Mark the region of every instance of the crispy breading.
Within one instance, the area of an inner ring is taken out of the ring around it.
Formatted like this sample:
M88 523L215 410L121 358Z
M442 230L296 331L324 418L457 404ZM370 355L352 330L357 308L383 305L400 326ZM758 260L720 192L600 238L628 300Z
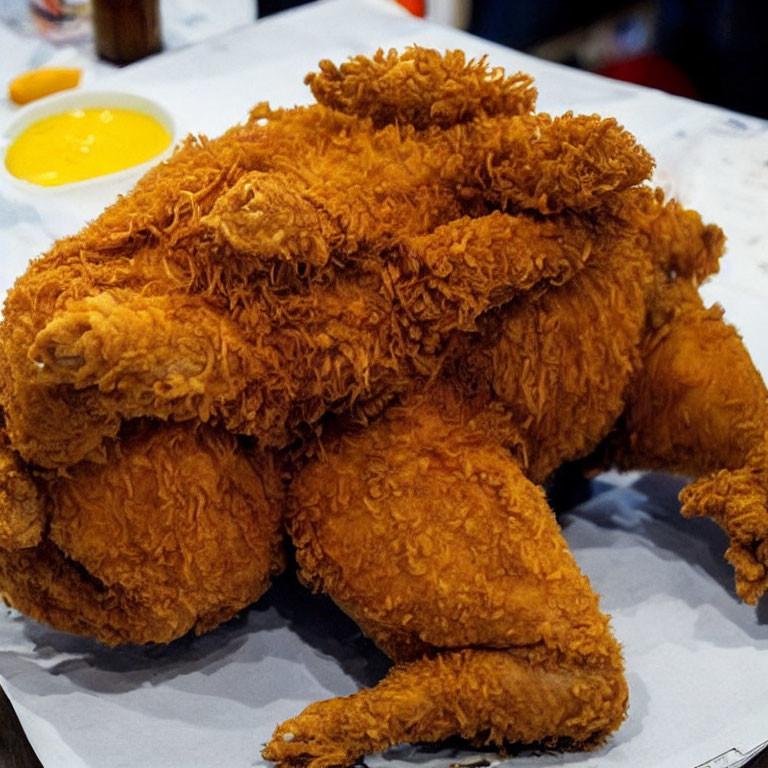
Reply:
M753 603L768 587L768 394L737 333L699 299L696 287L716 269L725 244L721 229L646 185L654 160L610 117L534 114L532 79L489 68L486 61L416 48L322 65L308 80L319 103L289 110L256 105L247 122L216 139L191 138L78 235L59 241L20 278L7 298L0 343L0 595L35 618L108 642L161 642L213 627L262 594L282 566L283 499L303 581L327 592L396 661L391 675L368 691L318 704L279 727L264 754L284 766L334 767L395 743L463 736L478 743L535 742L585 748L603 742L624 717L627 694L620 650L595 594L570 554L539 486L564 462L663 468L703 475L683 493L685 516L710 515L729 534L738 594Z
M319 62L320 72L307 74L306 81L317 101L340 112L371 118L376 126L397 122L409 123L420 129L434 125L445 127L487 116L526 114L534 109L536 95L532 78L523 72L507 77L501 68L489 69L486 57L468 61L461 50L447 51L443 56L437 51L414 46L401 53L392 48L385 53L381 48L371 57L359 56L351 58L339 67L329 60Z
M124 434L119 446L110 450L105 465L78 464L65 476L51 478L47 484L49 502L46 537L33 545L0 548L0 592L11 605L62 630L91 635L108 644L167 642L192 630L199 634L227 619L259 598L283 567L282 486L277 468L269 456L248 455L231 435L202 426L196 430L138 421Z

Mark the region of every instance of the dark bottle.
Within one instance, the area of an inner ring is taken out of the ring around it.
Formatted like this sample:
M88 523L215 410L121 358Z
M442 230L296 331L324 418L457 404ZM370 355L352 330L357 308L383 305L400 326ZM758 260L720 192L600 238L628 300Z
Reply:
M149 55L159 52L162 48L158 0L92 0L92 12L97 56L117 64L128 64Z

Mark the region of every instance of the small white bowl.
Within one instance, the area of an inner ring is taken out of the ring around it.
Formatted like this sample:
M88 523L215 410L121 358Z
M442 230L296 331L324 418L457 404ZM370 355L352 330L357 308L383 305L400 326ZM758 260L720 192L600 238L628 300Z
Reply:
M171 153L175 144L175 123L170 113L156 101L134 93L103 90L72 90L51 95L21 108L0 133L0 174L11 183L27 192L54 194L58 191L81 189L107 182L113 183L125 178L138 178L149 169ZM163 126L171 138L168 148L142 163L125 169L79 181L52 186L39 185L20 179L9 172L5 163L5 156L9 147L18 136L31 125L47 117L75 110L90 108L118 108L134 110L151 116Z

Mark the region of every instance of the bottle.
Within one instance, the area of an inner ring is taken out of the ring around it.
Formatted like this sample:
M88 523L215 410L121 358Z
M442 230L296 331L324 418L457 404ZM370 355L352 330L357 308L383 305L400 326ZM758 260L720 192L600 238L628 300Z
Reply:
M128 64L162 50L159 7L158 0L92 0L92 10L96 51L99 57L119 65Z

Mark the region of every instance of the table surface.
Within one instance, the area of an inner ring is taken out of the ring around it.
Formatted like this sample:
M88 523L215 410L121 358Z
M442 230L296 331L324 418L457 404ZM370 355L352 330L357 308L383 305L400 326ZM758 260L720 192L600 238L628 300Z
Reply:
M17 717L4 691L0 688L0 764L6 768L43 768L29 743L20 725Z

